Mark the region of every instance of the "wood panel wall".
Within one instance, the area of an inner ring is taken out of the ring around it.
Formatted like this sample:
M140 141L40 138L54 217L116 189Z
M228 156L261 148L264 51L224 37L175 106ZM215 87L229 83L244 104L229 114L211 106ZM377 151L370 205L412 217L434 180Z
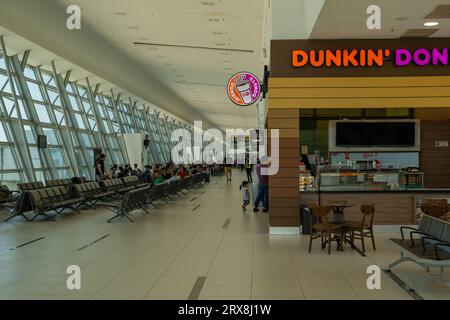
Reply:
M426 120L421 122L421 154L420 158L422 171L424 171L424 184L426 188L450 188L450 147L435 147L435 141L448 141L450 144L450 120Z
M362 217L360 211L361 204L375 204L376 212L374 218L374 224L383 225L411 224L415 223L414 207L414 196L410 193L375 193L321 193L321 202L322 206L326 201L341 200L347 200L353 205L344 210L345 219L353 221L361 221ZM305 204L317 204L317 194L309 193L304 193L300 201Z
M349 78L269 78L269 107L285 109L290 108L385 108L444 107L450 107L450 76L436 76L434 77L383 77L375 78L371 77Z
M300 201L300 195L298 189L299 128L299 109L306 108L448 108L450 104L450 76L420 76L408 77L345 77L287 78L277 77L269 79L269 86L267 128L280 128L280 170L277 175L269 178L270 225L290 227L299 225L298 205ZM425 187L449 187L450 172L448 168L450 156L442 150L435 150L431 147L424 147L423 152L422 165L425 172L430 171L425 177ZM392 219L385 223L397 223L405 220L406 216L400 215L398 220ZM434 132L447 132L443 125ZM424 139L435 139L426 135ZM424 145L429 144L425 140Z
M285 227L299 226L299 175L298 171L299 153L299 109L269 109L267 117L267 125L268 129L279 129L280 134L279 147L280 160L279 163L279 170L277 174L269 177L269 189L270 227L276 227L282 226Z

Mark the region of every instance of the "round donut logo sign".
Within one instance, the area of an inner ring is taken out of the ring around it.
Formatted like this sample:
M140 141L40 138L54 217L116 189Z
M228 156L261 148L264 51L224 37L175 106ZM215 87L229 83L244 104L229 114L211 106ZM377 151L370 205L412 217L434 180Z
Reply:
M257 101L260 94L260 83L256 76L251 73L247 72L239 72L231 77L227 85L227 91L228 95L232 102L240 106L247 106L252 104Z

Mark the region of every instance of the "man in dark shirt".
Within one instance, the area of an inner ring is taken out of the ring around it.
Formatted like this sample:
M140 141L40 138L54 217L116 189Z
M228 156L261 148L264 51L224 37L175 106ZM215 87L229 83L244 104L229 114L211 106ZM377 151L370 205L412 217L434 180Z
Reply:
M142 181L146 182L147 183L152 183L152 179L151 170L150 172L151 167L148 165L146 165L144 170L141 176Z
M124 176L126 177L130 175L130 164L126 164L123 171Z
M97 161L96 168L96 178L97 182L101 182L103 179L105 175L105 158L106 158L105 154L101 154Z

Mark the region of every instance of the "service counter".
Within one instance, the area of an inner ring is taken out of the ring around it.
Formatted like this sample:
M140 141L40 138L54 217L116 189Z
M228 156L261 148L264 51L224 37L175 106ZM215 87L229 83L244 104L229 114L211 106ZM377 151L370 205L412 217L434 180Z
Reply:
M417 218L420 213L420 205L423 199L430 198L447 198L450 204L450 189L428 189L398 190L375 190L377 189L352 191L335 189L337 190L313 191L306 191L300 192L300 204L316 204L319 202L323 204L328 201L337 200L346 200L353 205L345 209L345 219L356 221L361 220L360 207L361 204L374 204L376 209L374 223L380 225L413 224L417 223Z

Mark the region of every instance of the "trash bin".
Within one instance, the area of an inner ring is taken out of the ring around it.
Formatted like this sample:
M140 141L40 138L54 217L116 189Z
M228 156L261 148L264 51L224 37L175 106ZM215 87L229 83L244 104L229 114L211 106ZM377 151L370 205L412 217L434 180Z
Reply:
M301 234L305 235L309 235L311 234L312 226L315 224L320 223L320 218L318 217L312 217L311 213L306 204L301 204L300 207L300 226Z
M305 235L309 235L311 230L311 216L307 207L307 205L303 204L301 204L300 207L299 212L300 210L300 225L299 227L301 231L301 234Z

